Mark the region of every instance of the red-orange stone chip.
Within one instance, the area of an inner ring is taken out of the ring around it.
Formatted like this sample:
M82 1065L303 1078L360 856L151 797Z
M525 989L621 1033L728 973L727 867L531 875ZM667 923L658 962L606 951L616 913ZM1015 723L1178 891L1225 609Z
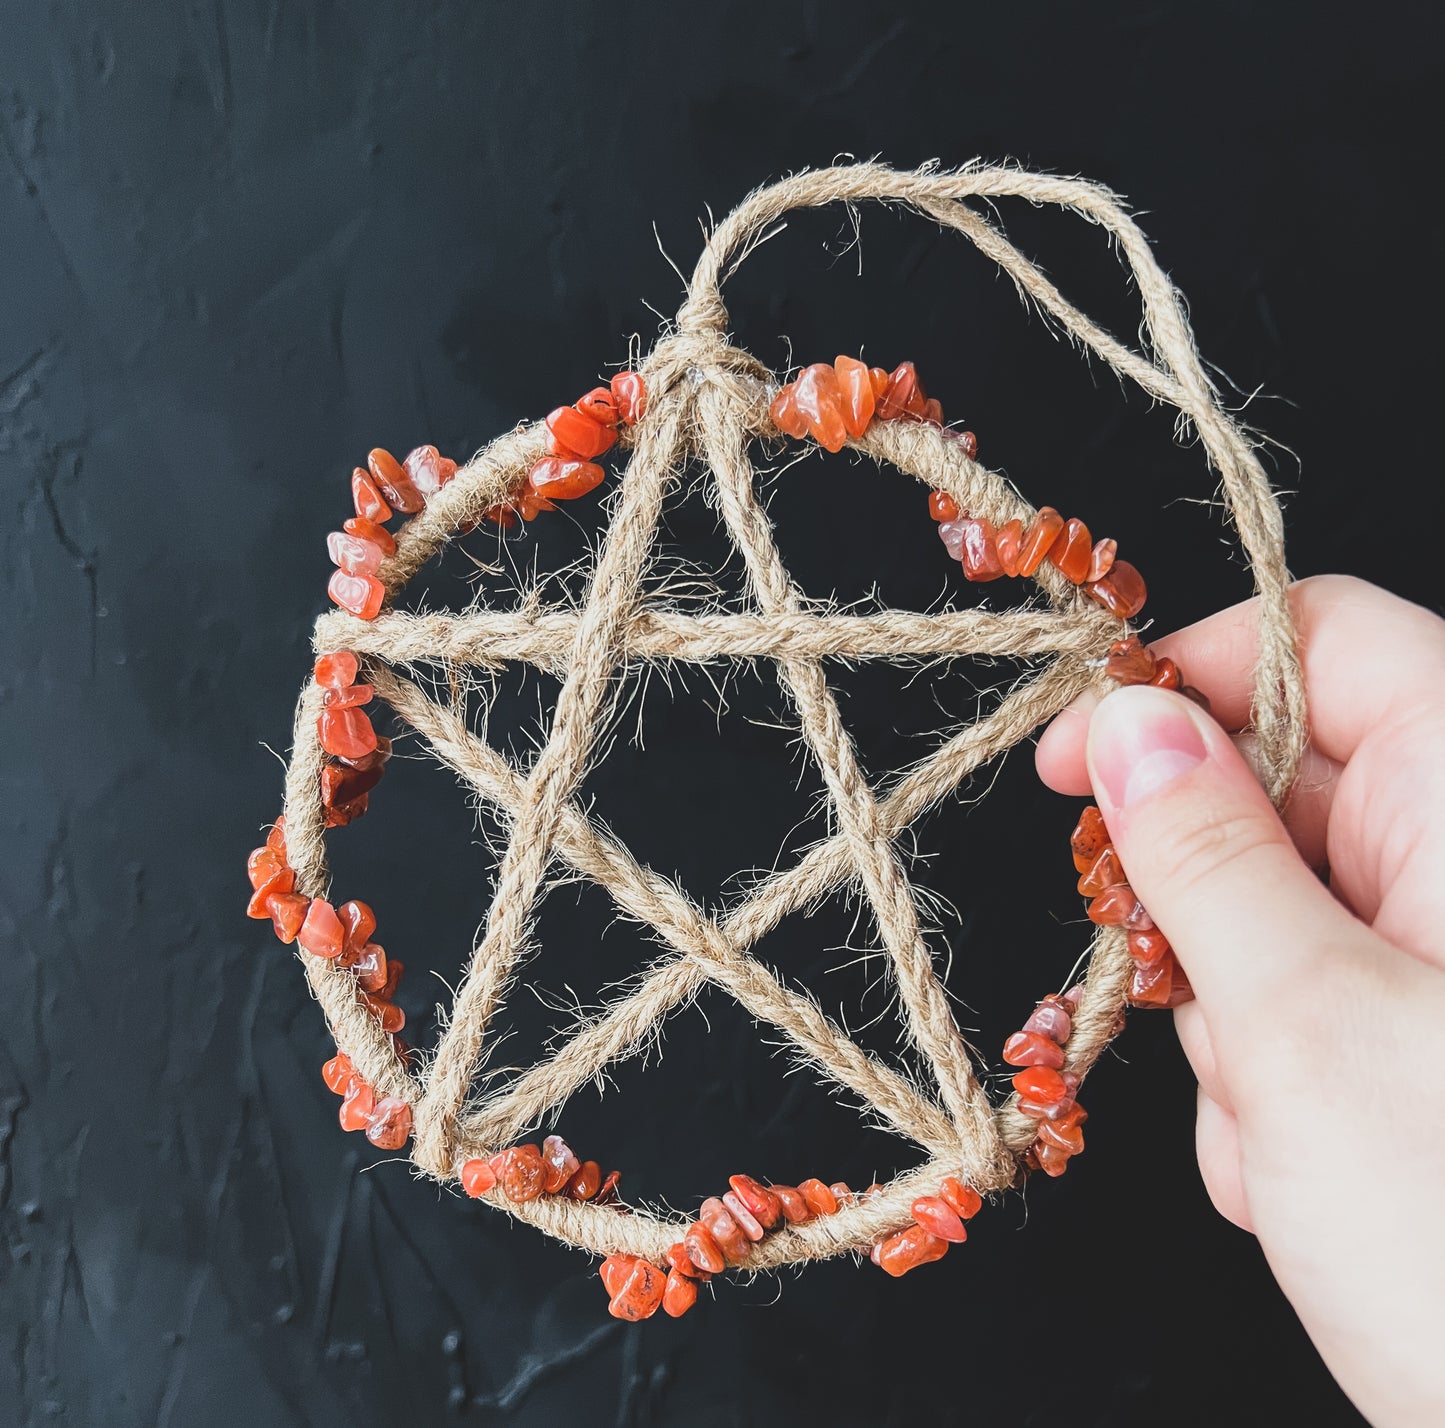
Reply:
M804 369L793 386L793 400L798 411L807 423L808 431L818 443L831 452L840 451L847 438L843 393L833 368L825 363L815 363Z
M598 1205L616 1204L620 1199L618 1191L621 1175L621 1171L613 1170L606 1173L594 1201Z
M382 1150L397 1150L403 1148L411 1134L412 1126L412 1114L410 1106L399 1097L385 1097L376 1103L366 1127L366 1137L373 1144Z
M1007 1064L1020 1067L1042 1066L1058 1070L1063 1068L1065 1059L1062 1047L1051 1039L1035 1032L1021 1031L1010 1035L1003 1048L1003 1059Z
M1086 587L1090 594L1112 614L1121 619L1131 619L1140 612L1146 602L1147 590L1143 578L1131 563L1117 559L1108 573L1101 579Z
M752 1242L758 1242L763 1238L764 1228L735 1191L729 1190L721 1197L723 1204L743 1234Z
M876 414L880 420L894 420L906 415L920 416L924 409L926 395L918 378L915 366L910 362L903 362L898 365L889 376L886 388L877 403Z
M716 1243L727 1261L734 1264L743 1264L749 1252L750 1241L723 1200L716 1197L707 1197L699 1208L699 1221Z
M609 388L622 422L630 426L642 419L646 410L646 393L643 379L637 372L626 371L615 374L610 381Z
M643 1259L634 1258L624 1273L614 1272L612 1276L615 1287L609 1305L609 1314L629 1322L637 1322L652 1316L661 1305L666 1287L666 1280L661 1270Z
M435 446L425 444L412 450L405 459L404 468L418 492L426 499L435 495L456 475L457 463L441 455Z
M1067 1084L1057 1069L1041 1066L1031 1066L1017 1073L1011 1080L1020 1098L1039 1104L1049 1105L1061 1102L1068 1096Z
M883 1239L878 1249L878 1265L891 1276L899 1277L916 1267L942 1258L947 1250L947 1242L916 1224Z
M309 900L300 894L289 892L270 895L267 900L267 909L273 923L273 930L282 943L288 945L294 942L300 931L310 904Z
M952 521L958 519L961 513L956 500L948 493L938 490L932 490L928 499L930 516L937 522Z
M776 1196L780 1204L783 1218L790 1223L801 1223L811 1218L812 1214L805 1199L797 1188L781 1185L769 1186L772 1194Z
M356 680L360 666L358 658L353 652L345 650L322 654L314 661L313 676L317 684L329 689L338 690L351 686Z
M581 1201L589 1200L597 1194L603 1177L600 1166L596 1161L589 1160L582 1163L566 1185L566 1192L571 1198Z
M376 543L344 532L332 531L327 538L327 550L332 563L348 574L375 576L380 568L383 556L382 548Z
M323 708L341 708L360 707L370 702L374 696L374 689L370 684L356 683L342 689L327 689L323 696Z
M604 426L615 427L621 419L617 406L609 388L596 386L574 404L579 412Z
M1101 812L1097 806L1089 805L1083 811L1071 838L1071 846L1076 870L1082 874L1089 871L1105 847L1110 844L1110 837Z
M374 1092L358 1078L353 1079L344 1096L339 1112L340 1126L347 1131L365 1130L375 1107Z
M967 1234L961 1216L940 1196L922 1196L913 1201L911 1211L916 1223L924 1230L943 1240L957 1243L967 1240Z
M663 1310L670 1317L679 1318L694 1306L698 1295L698 1285L693 1279L686 1277L675 1268L671 1268L667 1275L662 1301Z
M1072 584L1081 584L1087 578L1092 552L1092 536L1083 521L1077 518L1070 518L1050 548L1048 558Z
M1171 950L1170 945L1162 932L1156 929L1130 931L1127 935L1128 951L1136 964L1147 966L1157 963Z
M415 485L410 475L391 453L381 448L375 448L368 454L368 467L385 499L395 509L409 514L421 511L425 499Z
M815 1178L809 1178L801 1182L798 1188L808 1207L816 1215L831 1215L838 1210L838 1200L829 1186Z
M875 397L867 365L849 356L839 355L835 361L834 368L843 402L843 418L847 435L857 440L863 435L874 414Z
M1122 864L1112 846L1106 846L1087 872L1079 880L1077 888L1080 895L1089 898L1097 897L1110 887L1126 882Z
M371 520L359 516L350 518L343 522L343 531L350 535L367 540L379 547L383 554L388 557L395 554L397 548L395 539L384 527Z
M1174 661L1167 656L1163 656L1158 659L1155 671L1149 681L1150 685L1171 690L1178 690L1182 682L1180 672Z
M1103 666L1107 676L1126 686L1148 682L1154 673L1156 661L1153 655L1136 635L1113 643Z
M1149 930L1155 925L1131 887L1126 884L1118 884L1108 888L1090 902L1087 912L1090 919L1100 926L1122 926L1129 930Z
M330 960L340 956L344 946L344 928L333 907L323 899L312 899L298 935L299 944L312 955Z
M699 1221L690 1226L684 1236L683 1244L689 1259L699 1270L710 1274L724 1271L727 1261L720 1246L708 1229Z
M964 1220L968 1220L979 1211L982 1205L982 1197L971 1187L966 1185L955 1177L945 1177L940 1187L940 1197Z
M355 1074L350 1058L344 1053L339 1053L328 1061L322 1067L323 1080L329 1090L338 1095L344 1094Z
M326 752L341 758L360 758L377 748L377 737L368 717L362 709L354 708L324 709L318 720L319 741Z
M471 1159L464 1164L461 1174L461 1182L465 1193L472 1198L479 1198L494 1188L497 1182L497 1176L485 1159Z
M995 532L991 523L982 517L962 520L958 523L962 530L961 560L965 577L970 581L985 582L999 578L1003 573L995 542Z
M554 409L545 419L549 434L548 450L568 460L590 461L608 450L617 441L617 432L571 405Z
M729 1182L731 1189L764 1230L774 1228L783 1212L779 1196L752 1177L739 1174L730 1177Z
M578 1158L559 1135L550 1135L544 1139L541 1152L544 1169L542 1189L545 1193L554 1194L562 1190L580 1168Z
M553 455L542 458L531 469L528 481L535 492L547 500L567 500L579 498L596 488L606 476L601 466L589 461L570 460L561 456Z
M995 539L995 547L1000 565L1005 575L1011 578L1020 574L1022 555L1023 527L1021 520L1014 518L998 529Z
M504 1194L514 1202L523 1203L536 1199L542 1193L544 1169L541 1153L536 1145L529 1144L509 1149L503 1155L499 1178Z
M357 466L353 471L351 487L356 514L363 519L380 524L390 520L392 511L367 470Z
M598 1268L599 1276L609 1296L614 1295L625 1282L636 1260L635 1256L623 1253L616 1253L607 1257Z
M1021 546L1019 562L1019 575L1027 577L1035 574L1064 529L1064 520L1056 509L1044 505L1039 511L1024 533Z
M1117 553L1117 542L1111 538L1105 538L1096 542L1091 553L1089 565L1085 578L1085 582L1095 582L1104 577L1113 566Z
M385 586L371 574L355 574L339 569L334 571L328 583L328 596L339 607L363 620L373 620L379 612L385 595Z
M808 426L807 419L798 407L794 387L791 383L781 388L770 405L769 412L774 424L786 435L800 440L808 434Z

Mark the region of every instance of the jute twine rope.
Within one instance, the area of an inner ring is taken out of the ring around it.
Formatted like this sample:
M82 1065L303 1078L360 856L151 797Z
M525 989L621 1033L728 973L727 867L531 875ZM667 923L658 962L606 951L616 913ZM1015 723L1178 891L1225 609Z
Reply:
M378 1095L403 1096L414 1108L413 1162L438 1180L453 1180L464 1160L511 1145L611 1063L645 1046L665 1018L711 983L786 1037L796 1054L927 1157L872 1198L764 1238L748 1260L752 1270L867 1248L881 1233L908 1222L911 1199L955 1173L984 1193L1010 1186L1036 1127L1011 1106L991 1107L940 983L896 838L972 773L1100 682L1098 660L1120 627L1047 564L1037 578L1049 605L1014 612L819 614L792 585L755 492L749 445L778 435L767 414L778 378L728 341L720 283L791 209L872 200L905 206L967 237L1068 334L1157 399L1176 408L1214 467L1259 593L1261 648L1252 718L1269 793L1281 804L1296 777L1306 737L1303 685L1287 594L1281 513L1250 438L1223 410L1197 355L1181 300L1118 199L1097 184L998 167L900 172L871 163L808 172L754 192L711 233L674 326L639 367L650 395L581 608L412 615L387 609L372 623L334 612L317 620L315 648L356 650L377 693L510 827L487 923L472 952L439 1044L421 1071L408 1070L358 999L352 974L301 952L306 974L342 1048ZM575 799L625 675L649 661L774 660L828 794L835 832L715 918L586 816ZM595 882L666 948L609 1007L577 1024L550 1057L481 1096L473 1089L487 1030L527 950L536 901L554 861ZM866 781L823 670L826 658L893 660L967 655L1048 658L1043 670L880 792ZM786 916L847 885L866 896L911 1041L933 1081L926 1087L865 1052L808 997L786 986L748 950ZM1142 302L1144 351L1127 348L1078 311L968 200L1008 197L1060 206L1106 228L1128 265ZM643 598L660 511L684 463L699 458L711 471L723 524L743 558L751 610L689 614ZM562 682L548 739L529 767L520 768L473 732L465 717L391 666L493 667L519 659L556 671ZM480 451L399 535L397 551L380 572L390 600L453 535L517 489L546 441L540 422L505 434ZM959 444L925 423L875 422L852 448L915 477L997 524L1035 514L1001 477L965 457ZM552 1195L516 1205L494 1190L489 1199L515 1216L596 1253L629 1252L659 1261L687 1223L637 1206L629 1214ZM300 698L286 792L287 848L302 893L327 895L317 724L321 692L310 683ZM1085 1075L1115 1030L1131 968L1122 932L1098 933L1068 1051L1068 1068Z

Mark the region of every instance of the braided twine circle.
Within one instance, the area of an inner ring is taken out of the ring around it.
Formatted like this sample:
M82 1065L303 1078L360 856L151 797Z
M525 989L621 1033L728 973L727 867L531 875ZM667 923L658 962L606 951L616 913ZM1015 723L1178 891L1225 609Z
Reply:
M316 621L315 650L351 649L364 659L363 680L511 827L485 929L474 945L439 1045L419 1067L403 1065L375 1019L359 1003L352 973L297 950L340 1047L378 1096L402 1097L414 1111L414 1165L441 1181L454 1181L464 1160L511 1145L607 1065L643 1045L656 1025L710 982L787 1037L801 1056L923 1151L924 1161L873 1196L799 1225L786 1225L752 1247L749 1271L860 1250L909 1221L912 1199L955 1174L984 1194L1012 1185L1037 1126L1008 1103L991 1106L937 976L896 838L984 762L1026 737L1090 686L1104 691L1098 660L1122 629L1045 561L1036 578L1047 603L1005 612L813 614L790 579L755 491L749 443L779 436L767 413L779 379L728 340L719 284L790 209L871 200L902 206L962 234L1012 278L1024 297L1193 429L1218 477L1260 597L1260 654L1252 718L1268 790L1282 804L1299 766L1306 732L1297 640L1287 604L1282 515L1249 435L1224 412L1198 358L1181 299L1116 196L1092 182L990 166L904 172L866 163L804 173L756 191L710 233L674 327L639 365L648 394L584 602L578 610L407 614L389 608L409 579L458 532L517 490L544 449L545 425L524 425L490 442L398 534L396 553L380 569L388 607L371 623L334 611ZM715 917L588 818L574 800L621 675L652 660L773 659L826 787L836 833ZM595 882L668 948L619 999L579 1024L554 1054L482 1096L473 1087L489 1024L524 955L533 907L554 860ZM823 669L825 657L892 660L922 655L1051 657L1038 674L879 793L865 780ZM907 1034L934 1081L924 1088L862 1050L808 998L784 986L748 949L789 914L849 882L866 894L903 1010ZM1143 305L1141 352L1120 343L1071 305L970 201L1009 197L1058 206L1105 228L1128 265ZM709 467L724 526L743 558L753 613L686 615L639 598L663 502L688 459ZM414 662L493 665L520 659L565 671L548 739L529 767L517 767L396 668ZM876 421L850 447L913 476L997 525L1036 514L1000 476L966 457L960 444L928 424ZM688 1224L635 1206L630 1213L554 1195L514 1204L495 1189L489 1202L561 1239L600 1254L629 1253L660 1262ZM323 690L309 681L300 698L286 786L286 842L298 892L328 895L317 725ZM1096 931L1066 1066L1083 1077L1114 1033L1131 970L1122 928Z

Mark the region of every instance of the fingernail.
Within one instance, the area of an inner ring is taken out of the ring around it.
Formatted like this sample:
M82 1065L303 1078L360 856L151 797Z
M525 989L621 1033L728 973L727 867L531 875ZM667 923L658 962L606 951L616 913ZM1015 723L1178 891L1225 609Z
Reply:
M1116 692L1102 701L1091 722L1088 743L1088 761L1093 782L1103 801L1117 810L1129 808L1156 794L1199 765L1207 757L1207 747L1185 701L1178 695L1147 687L1135 687Z

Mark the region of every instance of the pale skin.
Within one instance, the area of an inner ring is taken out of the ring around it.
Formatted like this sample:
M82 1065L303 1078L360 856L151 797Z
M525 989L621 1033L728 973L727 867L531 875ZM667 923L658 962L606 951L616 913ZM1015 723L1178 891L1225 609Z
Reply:
M1151 644L1210 697L1214 720L1177 693L1134 687L1067 709L1045 733L1035 755L1041 778L1058 792L1096 797L1134 888L1175 949L1198 997L1174 1012L1179 1039L1199 1082L1196 1147L1203 1181L1220 1214L1257 1236L1273 1272L1333 1375L1376 1428L1445 1424L1445 621L1362 581L1334 575L1300 582L1290 596L1302 634L1312 744L1300 785L1281 822L1251 771L1247 726L1257 646L1255 606L1245 603Z

